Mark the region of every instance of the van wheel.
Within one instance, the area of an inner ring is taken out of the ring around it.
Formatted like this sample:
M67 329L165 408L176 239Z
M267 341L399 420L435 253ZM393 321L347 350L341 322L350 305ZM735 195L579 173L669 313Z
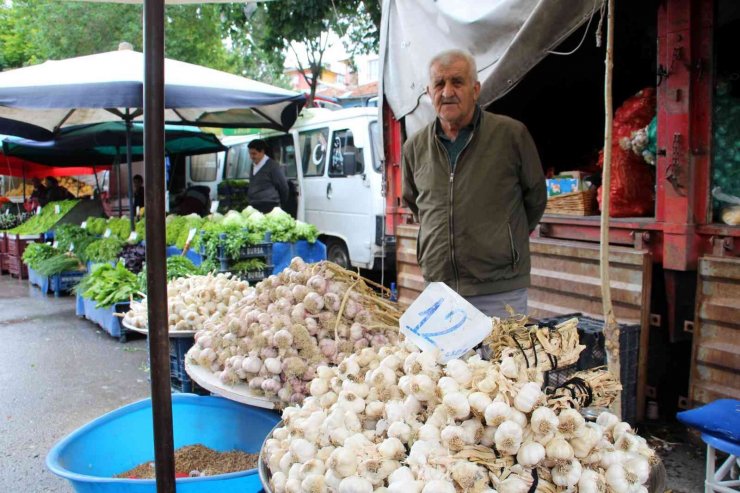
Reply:
M344 243L340 240L327 240L327 260L328 260L346 269L350 268L350 261L348 251Z

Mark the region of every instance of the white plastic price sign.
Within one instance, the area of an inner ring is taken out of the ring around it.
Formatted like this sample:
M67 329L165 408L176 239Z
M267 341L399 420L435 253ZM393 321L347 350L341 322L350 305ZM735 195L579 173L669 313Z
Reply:
M109 238L111 235L111 229L109 228L107 228L103 234L103 238Z
M216 213L219 205L219 201L217 200L211 202L210 213L212 214Z
M74 251L74 243L70 243L69 251L71 252Z
M84 229L86 229L86 223L87 225L86 221L83 221L81 224L81 228Z
M42 210L42 208L39 204L39 206L37 206L36 210L36 214L41 214Z
M192 241L197 231L196 228L191 228L189 231L189 232L188 236L186 240L186 244L190 244Z
M54 248L58 248L58 241L55 240L52 244L53 249Z
M130 242L136 241L138 237L138 233L136 231L132 231L127 241Z
M440 282L432 282L400 317L400 331L422 350L440 350L442 362L458 358L477 345L490 333L492 320L480 311L445 284Z
M61 209L59 204L56 204L55 207L55 214L59 214L61 213Z

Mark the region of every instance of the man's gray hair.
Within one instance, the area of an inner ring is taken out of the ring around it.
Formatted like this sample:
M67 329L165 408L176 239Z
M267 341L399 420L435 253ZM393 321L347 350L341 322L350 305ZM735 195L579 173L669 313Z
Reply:
M430 81L431 79L431 71L433 66L437 64L443 67L447 67L456 61L462 59L466 61L469 67L470 72L470 76L473 82L478 80L477 66L474 57L467 50L457 49L450 49L439 53L432 58L429 63L429 69Z

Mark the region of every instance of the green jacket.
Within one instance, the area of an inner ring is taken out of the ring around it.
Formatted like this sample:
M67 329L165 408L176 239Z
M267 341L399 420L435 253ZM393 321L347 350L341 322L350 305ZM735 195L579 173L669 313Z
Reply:
M463 296L490 294L528 287L530 270L529 234L537 225L545 209L547 197L543 172L534 142L523 124L510 118L481 111L469 141L459 156L453 173L445 150L437 134L437 121L419 131L403 145L403 199L420 223L416 255L426 282L443 281Z

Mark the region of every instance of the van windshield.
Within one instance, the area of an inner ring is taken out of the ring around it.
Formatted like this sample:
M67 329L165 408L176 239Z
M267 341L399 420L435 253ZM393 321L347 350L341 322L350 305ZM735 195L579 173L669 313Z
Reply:
M226 171L226 179L248 179L251 167L251 162L249 158L247 143L231 146L227 154Z
M193 156L190 157L190 179L195 182L207 182L216 180L218 165L218 156L215 152L210 154L206 154Z

